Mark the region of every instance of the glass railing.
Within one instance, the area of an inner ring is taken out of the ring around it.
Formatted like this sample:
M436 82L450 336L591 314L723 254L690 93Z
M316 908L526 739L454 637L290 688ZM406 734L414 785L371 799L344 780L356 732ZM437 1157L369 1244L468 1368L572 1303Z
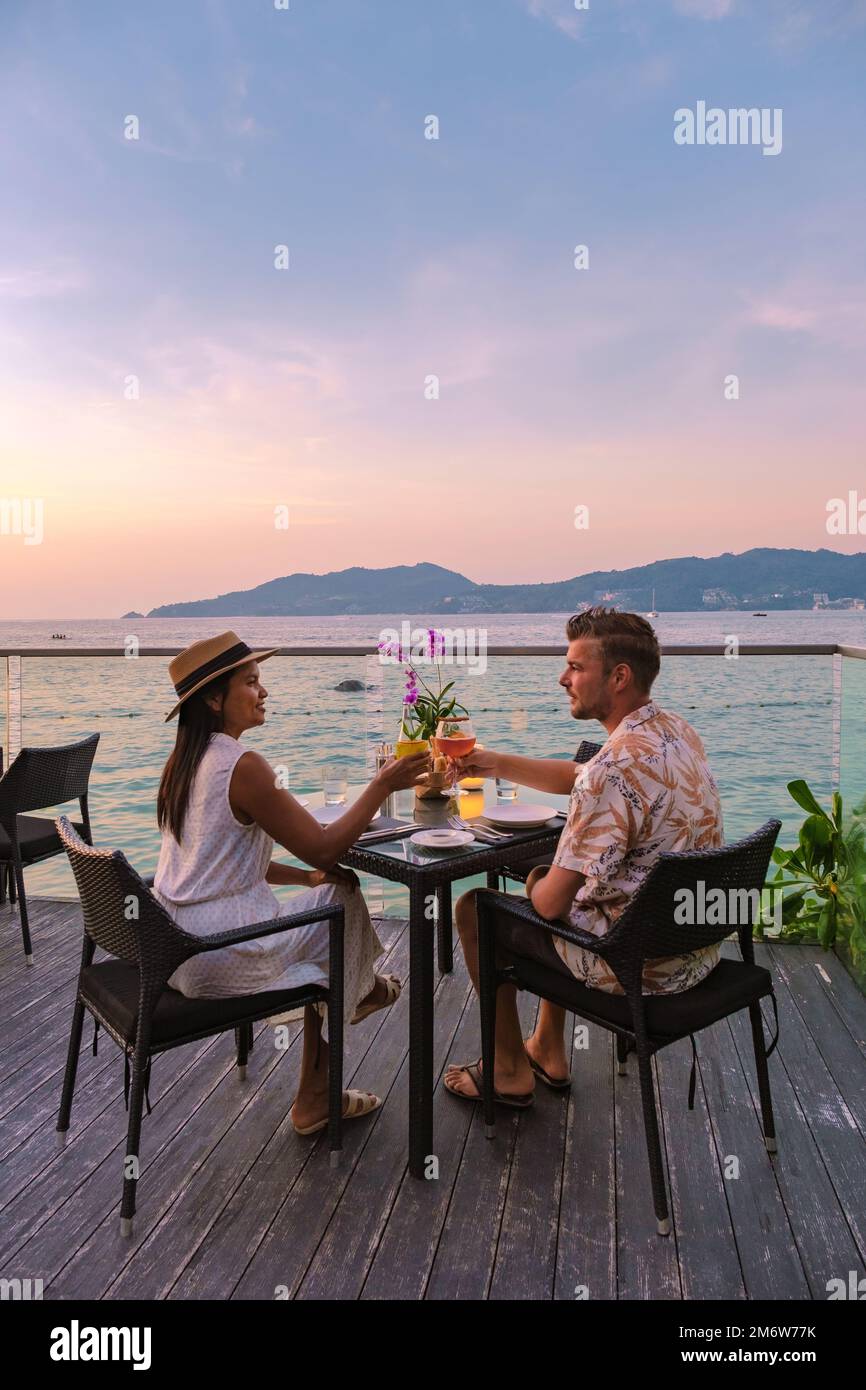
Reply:
M160 774L175 741L177 723L164 721L174 702L165 671L166 659L143 655L135 659L73 652L62 656L24 656L21 665L21 745L68 744L96 731L100 738L90 782L90 808L95 843L121 849L141 873L152 873L159 853L159 834L154 816ZM277 656L262 664L262 675L269 692L267 726L246 733L245 744L262 752L296 796L320 790L323 763L342 765L352 783L365 780L368 659L364 656L332 658ZM75 897L74 881L65 859L58 857L28 869L27 887L34 896ZM349 682L360 689L336 690L337 684Z
M736 839L775 815L783 821L782 842L792 841L803 816L786 791L787 782L803 776L826 803L838 778L849 809L866 795L866 661L849 648L844 657L832 648L767 648L728 657L721 650L677 648L665 652L653 696L688 719L702 737L721 792L727 839ZM91 781L91 807L95 842L122 849L141 873L153 872L158 853L155 802L160 773L174 741L175 725L163 722L172 701L165 668L169 653L159 648L132 658L78 649L50 656L21 651L20 674L0 712L5 746L67 743L96 731L101 735ZM244 736L283 772L296 796L320 792L323 764L342 763L352 784L370 776L375 743L396 738L404 680L402 667L382 666L371 649L318 649L273 657L261 669L269 692L267 725ZM489 649L485 664L444 666L445 677L471 711L480 743L533 756L572 757L580 739L605 740L601 725L572 721L558 678L562 669L562 649ZM74 883L64 857L28 869L28 891L34 896L75 897ZM400 885L368 883L372 906L400 913L407 905ZM419 666L425 680L436 673Z
M853 880L853 896L866 914L866 781L866 653L856 649L842 647L842 655L835 660L841 665L838 727L839 735L839 789L842 795L845 832ZM847 910L840 913L837 950L866 994L866 933L862 924Z

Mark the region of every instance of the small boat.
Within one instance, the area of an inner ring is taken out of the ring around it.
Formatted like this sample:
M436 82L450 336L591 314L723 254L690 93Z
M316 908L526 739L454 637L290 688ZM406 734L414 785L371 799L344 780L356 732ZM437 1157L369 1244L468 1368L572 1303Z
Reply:
M759 617L765 617L769 615L765 612L760 611L752 613L752 616Z
M649 618L656 618L659 616L657 611L655 609L655 589L653 589L652 594L652 601L651 610L645 615Z

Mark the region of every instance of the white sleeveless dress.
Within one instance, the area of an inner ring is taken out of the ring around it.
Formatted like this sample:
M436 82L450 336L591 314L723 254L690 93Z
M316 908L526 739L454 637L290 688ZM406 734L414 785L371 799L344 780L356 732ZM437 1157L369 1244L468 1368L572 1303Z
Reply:
M180 844L169 831L163 831L159 858L153 893L181 928L200 937L339 901L345 908L344 956L345 1022L374 987L374 963L384 953L360 889L351 892L345 885L329 884L299 892L280 903L265 879L275 842L258 824L244 825L235 818L229 802L230 780L237 761L246 750L238 740L224 733L213 733L193 780ZM172 974L168 985L189 997L221 997L328 984L328 922L296 928L208 953L185 962Z

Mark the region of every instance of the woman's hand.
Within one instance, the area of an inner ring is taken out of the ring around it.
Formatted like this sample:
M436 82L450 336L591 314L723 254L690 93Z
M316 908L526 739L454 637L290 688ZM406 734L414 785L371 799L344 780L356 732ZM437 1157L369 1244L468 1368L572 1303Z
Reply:
M338 883L348 887L353 893L359 886L359 878L353 870L339 866L335 867L329 870L309 870L307 874L307 882L310 887L317 887L327 883Z
M382 798L396 791L413 787L422 775L429 771L430 759L428 751L403 758L391 758L378 771L374 780L378 782L382 789Z

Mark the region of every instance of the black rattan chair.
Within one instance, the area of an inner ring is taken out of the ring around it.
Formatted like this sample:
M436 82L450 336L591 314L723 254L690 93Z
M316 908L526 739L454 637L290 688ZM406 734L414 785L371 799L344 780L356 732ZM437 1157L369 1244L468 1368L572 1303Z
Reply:
M509 879L525 883L532 869L536 867L548 867L553 863L554 853L548 853L541 856L531 856L525 859L517 860L512 864L506 866L499 871L500 878L503 884ZM603 745L587 740L583 740L578 747L573 761L578 764L584 764L588 762L600 751Z
M54 818L33 816L23 813L55 806L78 798L82 820L74 826L88 843L92 840L88 807L88 784L99 735L94 734L77 743L49 748L23 748L0 779L0 873L8 875L10 904L18 900L25 956L28 965L32 965L33 959L23 873L24 867L63 853L63 846L56 832Z
M68 1133L85 1010L119 1045L125 1057L125 1092L129 1113L121 1209L121 1234L131 1235L135 1206L142 1107L145 1100L150 1113L148 1086L152 1056L209 1036L235 1029L239 1075L243 1079L252 1039L252 1023L302 1005L326 1002L329 1034L329 1134L331 1165L338 1163L342 1140L343 966L344 907L339 903L203 937L193 937L178 927L120 851L94 849L77 835L66 816L55 823L71 863L81 900L85 932L57 1130L64 1142ZM329 989L313 986L224 998L188 998L167 986L168 979L183 962L199 954L319 921L329 921ZM94 962L95 946L109 953L111 959Z
M691 1037L693 1056L688 1108L694 1105L696 1052L694 1034L737 1011L749 1009L765 1142L769 1153L777 1151L767 1061L778 1040L778 1017L770 972L754 963L752 926L780 822L772 819L759 830L738 843L711 851L661 855L621 916L604 936L593 936L562 921L547 921L536 914L529 901L488 890L478 891L479 951L483 1107L487 1138L494 1138L494 1035L497 986L505 981L517 985L615 1033L620 1074L624 1073L627 1051L633 1048L637 1054L650 1173L659 1235L668 1235L671 1228L662 1161L651 1062L654 1052L682 1038ZM675 920L676 892L686 889L698 895L701 881L705 892L721 887L730 906L732 893L746 892L748 906L744 914L739 911L743 899L736 897L737 932L742 961L724 958L702 982L681 994L645 995L641 992L644 962L679 954L721 942L733 932L728 911L728 925L680 924ZM496 941L496 924L501 918L515 918L574 943L605 960L622 985L623 996L591 988L537 961L520 956ZM766 1049L760 1001L769 996L776 1020L775 1037Z

